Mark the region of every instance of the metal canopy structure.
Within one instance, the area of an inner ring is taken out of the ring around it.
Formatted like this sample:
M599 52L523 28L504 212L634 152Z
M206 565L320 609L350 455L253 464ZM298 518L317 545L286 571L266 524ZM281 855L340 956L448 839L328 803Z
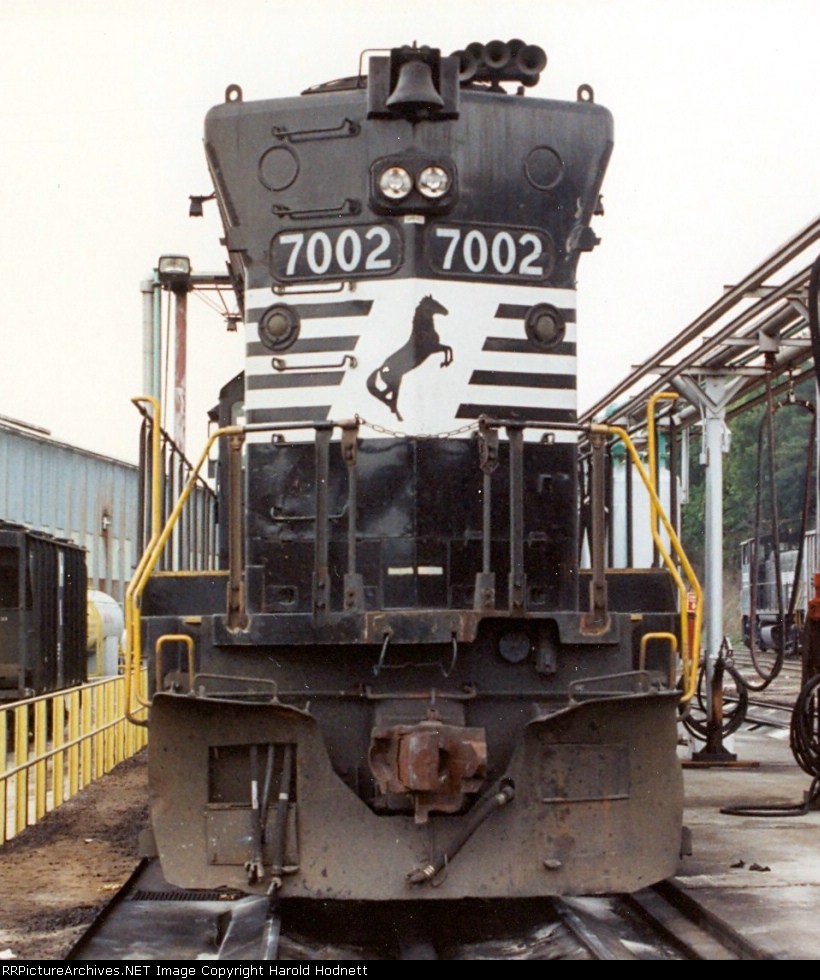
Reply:
M820 248L820 217L816 218L735 286L727 287L723 295L676 336L579 417L582 424L604 419L633 431L644 424L648 399L655 393L676 388L676 381L687 376L699 383L707 377L733 377L740 380L731 396L730 416L742 401L745 406L761 392L767 372L772 372L785 385L790 371L794 381L812 374L812 358L808 325L807 292L812 265ZM700 421L700 408L691 404L677 406L678 423L685 426Z
M705 658L710 722L713 718L712 681L723 638L723 454L728 453L727 420L806 378L815 376L808 303L812 270L820 250L820 220L819 216L734 286L726 287L724 294L675 337L578 418L584 424L603 421L627 429L638 444L645 435L648 409L657 394L671 391L679 397L665 413L686 436L694 424L702 428L701 460L705 468L704 554L706 615ZM713 758L723 749L718 740Z

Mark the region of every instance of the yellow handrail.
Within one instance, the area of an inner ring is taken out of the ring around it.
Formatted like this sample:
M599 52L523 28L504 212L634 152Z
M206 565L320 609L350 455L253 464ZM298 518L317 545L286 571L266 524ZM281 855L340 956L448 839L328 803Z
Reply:
M650 396L647 406L648 456L649 473L656 490L655 480L656 462L656 429L655 406L660 400L675 401L680 397L675 392L659 392ZM688 613L688 594L681 581L677 581L680 592L681 618L681 650L682 672L685 673L687 664L691 661L692 652L689 648ZM651 507L651 527L653 539L659 552L663 555L663 549L658 528L658 511L653 501ZM698 645L698 657L700 652L700 628L697 617L699 610L702 621L702 596L696 590L696 627L692 641ZM692 671L690 666L690 674L694 674L692 694L697 681L697 667Z
M678 638L674 633L663 631L645 633L641 636L638 669L643 672L646 668L646 653L649 642L653 640L667 640L670 644L669 686L674 687L676 679L676 662L678 650Z
M196 466L192 469L179 497L161 532L151 539L126 592L125 602L126 630L126 676L130 676L132 670L137 677L142 665L140 603L144 590L188 499L198 480L200 472L208 458L213 445L220 437L241 434L245 431L241 426L228 426L214 431L209 437ZM129 689L126 704L126 716L133 724L144 725L148 723L144 720L135 718ZM157 466L153 475L158 479L159 467ZM143 706L151 704L138 699Z
M125 662L124 666L125 686L125 709L127 720L136 725L147 726L147 720L134 718L132 703L135 696L132 686L132 662L128 652L134 649L134 635L135 625L133 613L134 604L133 599L135 583L138 581L147 559L159 536L159 529L161 498L160 471L161 461L161 408L158 400L150 396L139 396L131 400L136 405L144 403L150 405L152 410L152 531L151 536L126 590L124 607L125 629ZM143 700L137 691L136 696L137 706L147 707L148 703Z
M617 436L622 440L649 495L651 503L665 530L696 597L693 650L688 651L687 610L686 598L688 593L678 570L658 534L655 540L662 558L681 594L682 669L684 684L681 702L689 702L696 690L700 651L700 638L702 623L703 594L700 584L684 551L678 536L665 513L654 486L654 482L648 474L627 431L623 427L601 424L592 424L588 431ZM656 530L653 525L653 538Z
M658 401L664 400L675 401L679 396L672 392L658 392L649 397L647 406L648 470L654 489L658 490L655 479L656 463L656 426L655 407ZM690 663L691 653L689 647L688 624L688 591L676 569L669 565L680 593L681 647L682 674L686 672L686 665ZM665 557L665 547L661 539L658 524L658 509L654 502L650 502L650 528L654 543L659 553Z
M166 643L173 642L182 642L186 647L189 681L193 680L195 671L194 642L191 636L184 634L164 634L157 639L155 646L156 661L155 668L155 689L159 690L162 685L162 653Z

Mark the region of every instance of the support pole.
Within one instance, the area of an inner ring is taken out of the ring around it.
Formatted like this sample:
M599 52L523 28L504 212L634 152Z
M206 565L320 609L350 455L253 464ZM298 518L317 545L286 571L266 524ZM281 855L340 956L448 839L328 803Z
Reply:
M154 391L155 377L159 374L155 369L155 363L158 357L159 348L155 346L155 315L154 308L159 296L155 273L155 278L141 281L140 288L142 296L143 318L143 369L142 392L157 400L159 393Z
M701 409L703 420L703 445L701 461L705 469L704 562L705 572L705 684L707 699L707 742L704 750L692 756L700 762L723 764L736 760L736 756L724 749L722 742L722 689L715 691L716 681L719 687L722 677L715 675L723 641L723 455L729 451L730 434L726 424L726 409L742 379L719 375L702 377L698 386L692 379L682 377L674 383L678 390Z
M185 451L187 383L187 284L182 287L175 287L173 291L175 299L175 362L174 385L174 437L176 444L183 456Z
M707 690L712 691L715 667L723 636L723 455L728 452L729 443L725 420L725 380L718 378L707 378L704 385L706 397L702 402L704 414L705 513L704 518L705 546L705 585L708 598L706 613L706 637L707 645L706 674ZM712 717L714 702L710 695L708 718Z

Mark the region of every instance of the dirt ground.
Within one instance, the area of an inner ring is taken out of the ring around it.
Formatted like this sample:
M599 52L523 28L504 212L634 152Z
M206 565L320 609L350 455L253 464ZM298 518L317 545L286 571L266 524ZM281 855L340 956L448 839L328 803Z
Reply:
M129 877L138 862L138 834L147 822L146 749L137 756L124 762L30 828L0 847L0 959L63 959L97 913L108 902Z

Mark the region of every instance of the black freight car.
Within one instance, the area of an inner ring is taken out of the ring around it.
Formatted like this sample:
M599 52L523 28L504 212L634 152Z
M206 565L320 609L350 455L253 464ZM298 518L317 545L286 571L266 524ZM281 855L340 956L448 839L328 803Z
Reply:
M11 701L48 693L79 684L86 680L87 668L86 633L87 627L87 578L85 549L73 543L17 524L0 521L0 700Z

